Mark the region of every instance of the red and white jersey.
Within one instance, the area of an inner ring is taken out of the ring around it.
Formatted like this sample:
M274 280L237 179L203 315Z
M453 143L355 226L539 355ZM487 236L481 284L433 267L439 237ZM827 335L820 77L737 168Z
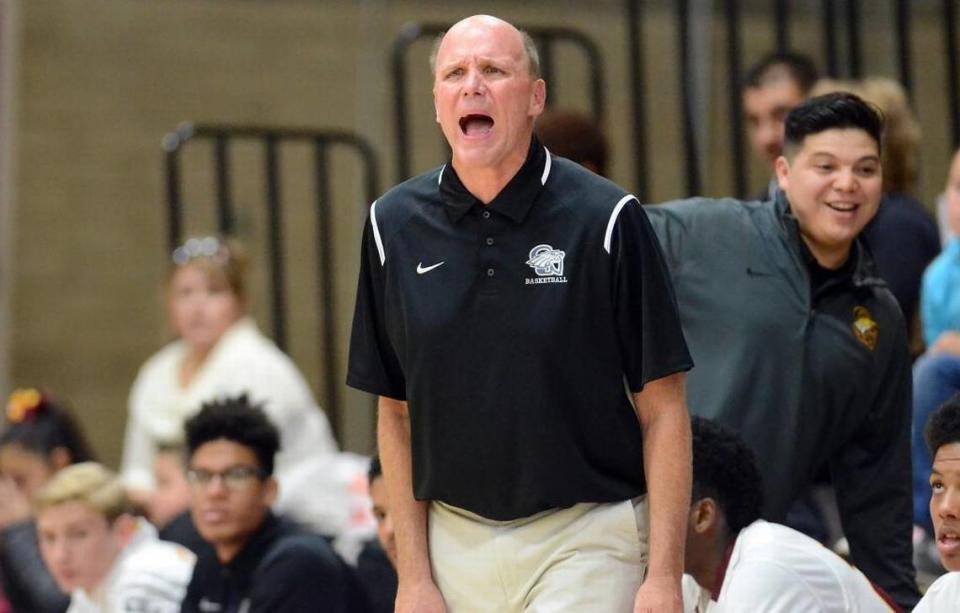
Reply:
M926 592L923 598L914 609L912 613L941 613L954 612L960 610L960 572L950 572L937 579Z
M710 592L699 587L691 576L685 574L683 588L685 613L795 613L888 612L897 610L875 588L861 572L816 541L797 531L782 525L758 520L739 532L725 568L718 576L719 593L714 601L710 596Z

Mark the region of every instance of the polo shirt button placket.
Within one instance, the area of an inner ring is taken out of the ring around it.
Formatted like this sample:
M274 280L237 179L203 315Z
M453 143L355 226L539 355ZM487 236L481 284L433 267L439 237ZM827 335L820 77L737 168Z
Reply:
M491 215L490 211L484 210L486 211L483 211L482 216L484 219L488 219L492 216Z
M485 240L485 244L488 246L492 246L494 243L494 239L491 237L487 237Z
M495 270L492 268L488 268L487 271L487 276L489 277L493 277L495 273Z

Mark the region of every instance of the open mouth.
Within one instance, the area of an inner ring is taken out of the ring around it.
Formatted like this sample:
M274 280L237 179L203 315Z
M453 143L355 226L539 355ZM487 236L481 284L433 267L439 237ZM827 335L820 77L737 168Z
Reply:
M956 553L960 548L960 532L951 530L947 530L938 535L937 542L938 549L943 553Z
M843 202L827 202L827 206L833 210L844 213L851 213L855 211L859 208L859 204L855 203Z
M459 123L461 130L466 136L482 136L491 132L494 125L494 121L490 116L481 114L470 114L460 118Z

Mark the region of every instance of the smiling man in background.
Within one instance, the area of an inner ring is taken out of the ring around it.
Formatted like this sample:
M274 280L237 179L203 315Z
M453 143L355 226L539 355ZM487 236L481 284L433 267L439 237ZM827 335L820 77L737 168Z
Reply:
M880 147L883 122L878 111L853 94L839 93L812 98L787 116L784 153L774 164L780 189L775 200L766 202L696 199L647 208L649 217L660 239L674 279L684 332L697 366L688 377L687 393L692 412L722 422L738 431L757 456L765 485L763 519L782 523L790 506L822 469L829 469L853 562L902 607L909 610L918 600L911 557L910 433L911 377L906 331L899 308L858 237L879 207L882 185Z

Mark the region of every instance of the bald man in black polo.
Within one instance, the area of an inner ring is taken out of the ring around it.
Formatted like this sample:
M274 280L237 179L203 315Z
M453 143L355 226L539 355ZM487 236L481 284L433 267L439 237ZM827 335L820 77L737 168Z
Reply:
M395 187L372 205L365 231L347 384L379 395L378 441L396 530L399 583L397 611L681 611L682 550L690 487L689 422L683 398L683 373L691 367L669 279L656 239L639 203L620 188L566 160L552 157L532 136L534 120L544 107L545 88L532 40L511 25L493 17L475 15L456 24L440 40L433 59L436 118L453 152L450 163Z

